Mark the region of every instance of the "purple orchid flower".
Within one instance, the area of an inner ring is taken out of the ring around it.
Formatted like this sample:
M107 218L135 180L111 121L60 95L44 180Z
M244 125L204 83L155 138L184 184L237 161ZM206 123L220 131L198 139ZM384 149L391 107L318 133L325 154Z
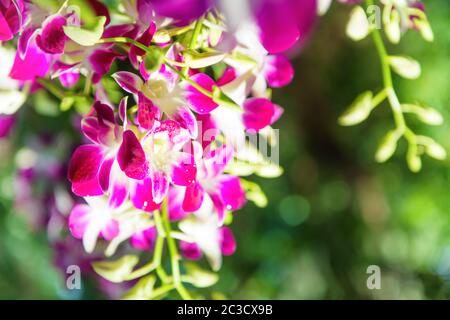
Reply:
M204 253L213 270L219 270L222 262L222 255L232 255L236 249L236 242L232 232L228 227L221 226L218 220L218 216L214 211L214 204L209 198L205 198L205 200L200 208L187 218L183 219L179 224L179 228L184 234L186 239L180 241L180 247L182 255L188 259L197 260L201 258Z
M227 145L223 145L219 148L206 150L204 151L198 142L193 142L193 152L197 165L197 177L195 181L186 187L184 198L182 204L182 209L187 212L195 212L201 207L206 197L210 198L218 215L218 220L219 224L223 223L225 210L234 211L242 208L246 201L245 194L238 177L224 174L224 171L227 165L233 157L233 149Z
M14 35L21 31L23 23L25 22L25 6L23 0L5 0L0 2L0 41L7 41L13 39Z
M112 108L105 104L96 101L93 107L94 112L82 120L82 130L84 134L92 143L79 146L73 154L69 166L69 180L72 184L72 191L79 196L98 196L107 193L109 197L108 204L113 208L118 208L122 206L129 196L135 204L143 203L141 193L142 186L137 182L131 181L122 171L119 165L118 158L120 149L124 136L124 128L116 122ZM119 105L120 114L126 128L127 122L125 116L126 102L126 98L124 98ZM148 201L145 209L142 204L140 209L155 210Z
M157 122L155 128L139 140L134 132L130 130L125 131L123 135L123 141L118 154L118 160L120 167L129 178L140 180L144 180L151 188L154 203L161 203L168 193L169 187L169 183L174 183L175 185L186 186L190 184L195 180L196 172L196 167L191 154L183 151L183 148L190 139L189 133L174 120L165 120L161 122Z
M100 236L107 240L113 240L119 233L119 222L113 218L114 207L112 208L100 197L87 197L86 200L88 204L81 204L74 206L69 217L69 228L71 233L75 238L83 240L83 245L87 253L93 252L98 238Z

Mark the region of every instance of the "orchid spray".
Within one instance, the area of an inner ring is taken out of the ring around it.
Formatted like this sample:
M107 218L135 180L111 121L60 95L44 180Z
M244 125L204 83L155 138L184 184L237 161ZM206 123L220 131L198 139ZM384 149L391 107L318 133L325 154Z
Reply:
M105 3L95 0L43 1L4 0L0 2L1 72L9 70L0 81L2 102L0 112L11 128L14 113L32 93L46 91L60 101L61 110L79 115L77 126L85 141L73 151L68 164L68 178L76 203L72 206L67 222L71 235L80 240L86 252L107 256L91 265L100 276L113 283L127 283L130 288L122 297L129 299L159 299L167 297L196 298L201 296L195 289L215 285L224 256L232 255L237 247L231 226L234 214L249 201L264 207L268 201L260 186L248 179L253 175L274 179L283 172L273 152L269 158L267 148L257 148L262 140L276 151L278 132L272 126L282 115L283 109L271 100L272 89L288 85L294 77L294 70L286 54L302 46L309 35L318 13L324 13L332 1L300 0L220 1L208 0L124 0ZM440 124L443 118L430 107L400 103L394 89L391 70L409 79L420 75L420 66L412 58L387 54L380 32L365 11L374 5L374 0L367 0L364 7L362 1L339 1L354 5L346 34L359 41L371 33L379 54L383 73L383 88L375 95L369 91L362 94L339 120L342 125L353 125L364 121L375 107L387 100L394 114L395 128L388 132L376 154L376 161L385 162L395 151L398 139L404 137L408 143L407 163L413 172L420 170L422 152L442 160L446 151L429 137L417 135L407 126L404 114L412 113L428 124ZM384 8L382 18L388 40L395 43L408 28L419 31L426 40L431 41L433 36L422 5L417 1L384 0L375 2ZM202 267L190 260L204 259L210 267Z

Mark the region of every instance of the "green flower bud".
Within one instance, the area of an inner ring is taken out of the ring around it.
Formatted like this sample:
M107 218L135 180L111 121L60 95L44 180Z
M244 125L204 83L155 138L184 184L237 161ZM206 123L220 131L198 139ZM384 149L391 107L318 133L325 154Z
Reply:
M386 162L388 160L392 157L396 150L399 137L398 132L394 130L391 130L383 137L376 152L375 157L376 161L380 163Z
M358 124L364 121L369 116L372 109L372 99L373 95L371 91L366 91L358 96L355 100L345 112L339 117L338 121L340 125L346 126L350 126Z

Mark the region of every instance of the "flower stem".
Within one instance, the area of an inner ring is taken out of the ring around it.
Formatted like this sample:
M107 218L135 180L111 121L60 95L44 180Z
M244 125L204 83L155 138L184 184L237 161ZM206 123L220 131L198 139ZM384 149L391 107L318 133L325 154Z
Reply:
M181 278L179 262L180 257L178 251L175 240L171 237L171 228L169 218L167 198L163 201L161 209L162 213L162 219L168 245L171 263L173 279L173 283L175 288L183 299L192 299L190 295L182 283Z
M389 57L380 32L377 28L372 28L372 35L380 60L383 79L384 91L386 93L394 118L395 123L398 131L401 135L404 135L407 140L411 143L411 137L415 135L411 131L407 126L402 110L401 105L394 89L391 70L389 62ZM367 7L373 5L373 0L366 0Z
M131 274L128 275L126 279L127 281L139 278L151 272L159 267L160 267L162 258L163 247L164 243L164 239L162 236L158 234L156 241L154 253L152 261L138 269L134 270Z
M195 46L197 42L197 39L201 31L203 25L204 17L205 16L201 16L195 23L194 29L191 36L190 41L188 45L188 49L193 49ZM187 75L189 70L188 66L184 66L182 70L182 74Z
M114 37L112 38L104 38L97 41L97 43L125 43L132 44L146 52L150 52L151 50L150 48L135 40L131 38L125 37Z

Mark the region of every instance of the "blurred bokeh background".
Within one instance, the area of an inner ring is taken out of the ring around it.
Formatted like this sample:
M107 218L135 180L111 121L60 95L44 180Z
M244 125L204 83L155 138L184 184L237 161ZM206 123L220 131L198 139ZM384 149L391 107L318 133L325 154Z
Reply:
M344 30L350 8L333 4L330 12L318 21L315 31L300 56L295 59L296 77L290 86L274 92L274 100L285 108L285 114L276 126L280 131L280 161L286 173L278 179L256 179L269 198L269 205L262 210L250 203L235 215L233 226L239 248L234 256L225 258L219 281L206 296L257 299L450 299L450 159L442 162L426 159L422 171L414 175L407 169L404 158L406 145L402 142L394 158L384 165L376 164L373 157L379 140L388 129L393 127L393 119L388 106L378 107L369 120L359 126L346 128L338 126L336 119L357 94L368 89L381 89L381 73L373 44L370 39L355 43L346 38ZM83 276L83 290L65 290L65 275L60 267L71 263L71 255L80 264L80 253L73 249L70 236L61 241L57 239L66 226L58 211L68 210L57 199L64 199L66 185L64 178L65 167L57 159L67 159L78 138L71 128L77 120L59 110L58 103L43 95L36 95L21 109L13 134L9 140L0 140L0 298L21 299L37 298L74 299L117 297L118 287ZM410 81L395 78L395 84L401 99L411 102L425 102L440 111L446 119L445 124L439 127L424 126L411 117L407 120L416 131L432 136L450 151L450 5L448 0L425 1L429 18L435 34L435 42L425 43L417 33L409 31L398 46L388 48L390 52L407 54L422 62L423 74L418 80ZM378 265L381 269L381 290L368 290L366 286L368 265ZM14 156L9 150L19 143L28 147ZM18 187L24 198L20 207L13 202ZM43 205L32 200L35 195L49 200ZM89 275L89 259L85 257L83 268ZM27 190L28 181L33 181L33 189Z

